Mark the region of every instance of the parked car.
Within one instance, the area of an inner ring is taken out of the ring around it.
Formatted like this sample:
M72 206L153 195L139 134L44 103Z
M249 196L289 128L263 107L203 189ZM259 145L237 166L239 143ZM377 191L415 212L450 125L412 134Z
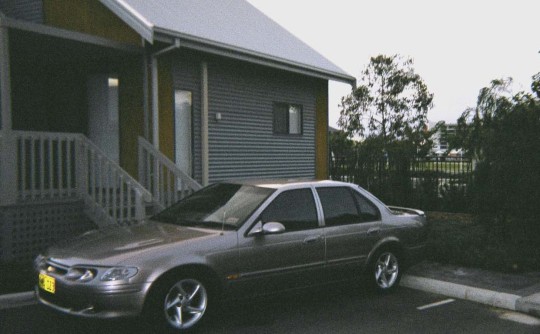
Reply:
M202 189L139 225L92 231L53 247L35 259L35 265L39 279L36 289L39 302L62 312L83 317L107 318L143 315L164 329L180 332L194 327L207 317L209 310L222 300L232 300L350 279L365 283L366 272L371 287L383 292L394 290L398 285L406 261L412 260L422 252L427 236L425 215L420 211L386 206L367 191L355 185L331 181L248 181L218 183Z

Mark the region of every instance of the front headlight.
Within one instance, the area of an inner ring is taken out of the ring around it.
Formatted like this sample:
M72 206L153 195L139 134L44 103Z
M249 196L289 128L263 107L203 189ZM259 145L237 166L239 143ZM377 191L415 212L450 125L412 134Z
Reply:
M108 269L101 277L100 280L103 281L111 281L126 280L136 275L138 271L138 269L133 267L116 267Z

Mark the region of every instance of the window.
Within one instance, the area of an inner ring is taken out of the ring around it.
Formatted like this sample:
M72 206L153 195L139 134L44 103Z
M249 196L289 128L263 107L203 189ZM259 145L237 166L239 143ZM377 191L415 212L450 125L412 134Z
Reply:
M174 122L175 148L175 163L183 172L190 176L192 175L192 93L189 91L179 90L175 90L174 100L175 104Z
M261 215L261 219L263 223L272 222L278 222L284 225L287 232L318 228L318 222L317 213L311 189L299 189L284 192L277 196Z
M302 135L302 116L303 112L302 110L302 106L298 105L289 104L283 103L275 103L273 113L273 129L275 134L283 134Z
M333 226L366 222L378 221L380 216L378 209L370 202L360 194L346 187L329 187L327 188L318 188L317 191L323 208L325 223L326 226Z
M328 226L332 226L359 223L363 221L351 192L348 188L342 187L329 187L327 188L318 188L317 192L321 201L324 213L325 225Z
M364 222L368 222L380 220L380 213L378 209L376 208L374 204L373 204L361 195L355 191L353 191L357 203L361 213L363 223Z
M224 183L219 183L207 187L195 193L179 202L155 216L151 219L167 223L188 226L198 226L209 227L213 226L219 228L228 227L235 228L241 225L274 191L273 189L243 185Z

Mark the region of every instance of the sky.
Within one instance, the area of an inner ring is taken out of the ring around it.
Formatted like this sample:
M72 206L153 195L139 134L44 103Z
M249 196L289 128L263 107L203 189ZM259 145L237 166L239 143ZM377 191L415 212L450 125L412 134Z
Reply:
M428 112L428 119L433 122L444 120L453 124L466 108L475 106L479 90L488 85L492 79L512 77L514 81L513 92L530 91L531 77L540 71L540 0L364 0L247 0L253 5L349 74L357 78L368 64L371 57L381 54L390 55L398 54L414 59L414 70L421 76L434 96L434 107ZM330 125L336 127L341 98L352 91L348 84L329 82L329 113Z

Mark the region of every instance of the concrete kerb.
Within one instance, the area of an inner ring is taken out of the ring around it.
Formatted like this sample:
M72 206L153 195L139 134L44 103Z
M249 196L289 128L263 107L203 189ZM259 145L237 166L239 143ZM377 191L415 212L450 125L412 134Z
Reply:
M521 312L526 313L540 317L540 293L536 293L536 294L521 298L516 302L516 310Z
M402 286L418 290L445 295L451 297L457 298L485 304L492 306L535 315L540 315L540 294L524 297L517 295L488 290L427 278L408 275L404 275L401 281Z
M12 294L0 295L0 310L19 307L36 304L37 300L34 291L29 292L15 293Z

